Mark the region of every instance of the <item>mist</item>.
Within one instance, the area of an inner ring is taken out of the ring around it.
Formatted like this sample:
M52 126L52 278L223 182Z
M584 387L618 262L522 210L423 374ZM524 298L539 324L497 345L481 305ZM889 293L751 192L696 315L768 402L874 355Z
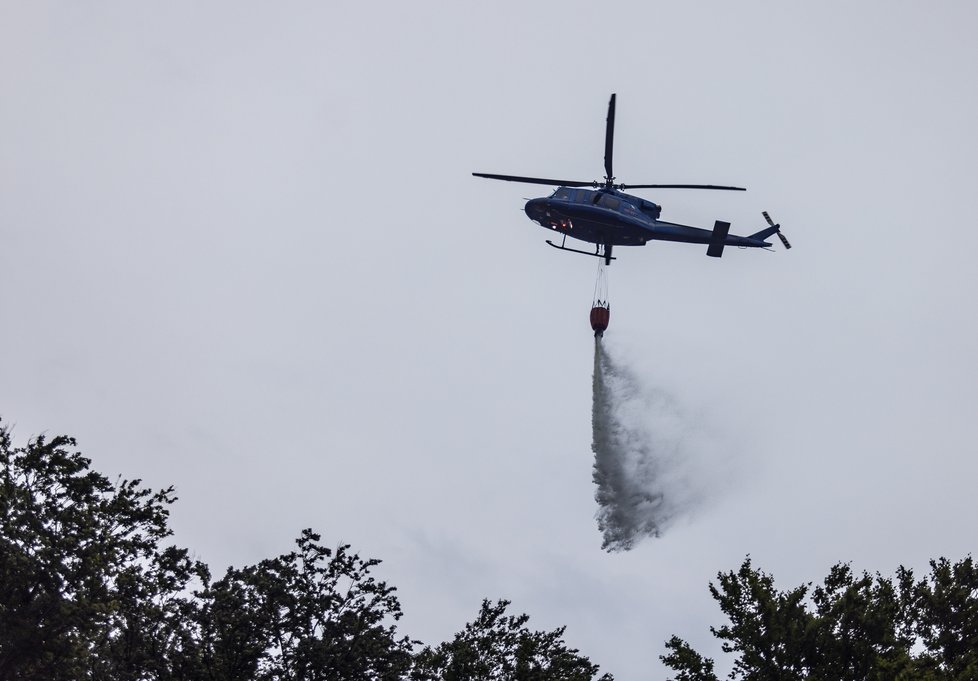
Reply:
M675 398L663 389L652 386L610 355L601 338L595 338L592 412L595 496L599 507L596 516L604 550L614 552L631 550L641 539L661 536L677 519L687 516L700 507L710 495L718 493L724 467L718 440L704 427L682 409Z

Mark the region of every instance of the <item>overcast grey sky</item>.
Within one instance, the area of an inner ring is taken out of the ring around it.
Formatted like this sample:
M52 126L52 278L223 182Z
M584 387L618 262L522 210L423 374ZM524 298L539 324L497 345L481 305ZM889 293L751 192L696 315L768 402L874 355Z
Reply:
M943 555L956 559L974 550L978 377L975 285L978 87L978 9L972 2L888 3L497 3L0 2L0 413L20 441L42 431L73 434L100 471L178 487L175 537L218 570L284 552L303 526L385 561L379 573L399 588L406 632L432 643L448 638L476 613L481 597L507 597L541 629L568 624L567 639L620 680L666 678L657 657L672 632L716 653L707 626L720 618L705 586L717 571L736 567L746 554L786 586L821 577L836 560L883 572ZM718 262L697 245L657 244L622 251L610 271L609 351L652 388L669 395L702 441L722 444L698 470L717 492L663 534L621 554L602 553L592 484L591 421L593 342L587 321L596 263L545 247L546 233L522 214L523 197L544 195L546 188L475 179L472 171L590 179L602 176L604 117L611 92L618 92L615 168L619 181L740 184L749 192L642 192L663 206L663 219L706 226L725 218L739 235L758 230L768 209L796 248L774 253L729 249Z

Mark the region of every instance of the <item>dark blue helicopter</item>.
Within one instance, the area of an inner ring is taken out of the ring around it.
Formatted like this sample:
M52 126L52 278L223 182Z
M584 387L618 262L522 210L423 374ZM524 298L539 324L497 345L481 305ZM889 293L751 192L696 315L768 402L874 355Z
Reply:
M655 188L664 189L680 188L745 191L743 187L681 184L615 184L612 167L616 94L611 94L606 126L605 154L604 159L606 175L603 183L539 178L482 173L472 174L484 178L554 186L558 187L550 197L529 200L524 209L529 218L542 226L563 233L561 246L547 239L548 244L559 249L602 258L610 265L613 246L641 246L652 240L708 244L707 255L721 258L725 246L764 248L772 246L766 239L776 233L786 248L792 247L765 211L763 215L769 226L749 236L744 237L728 234L730 223L716 221L713 231L660 220L661 206L647 200L624 193L625 189ZM567 236L597 245L594 253L566 247Z

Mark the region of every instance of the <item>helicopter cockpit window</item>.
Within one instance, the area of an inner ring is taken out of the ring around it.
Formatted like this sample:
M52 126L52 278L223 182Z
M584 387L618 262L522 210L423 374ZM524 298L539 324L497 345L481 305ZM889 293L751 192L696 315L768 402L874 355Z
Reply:
M570 199L572 198L570 190L562 187L556 190L552 198L561 199Z
M618 210L620 205L620 201L618 199L606 194L603 194L599 203L599 204L604 207L614 210Z

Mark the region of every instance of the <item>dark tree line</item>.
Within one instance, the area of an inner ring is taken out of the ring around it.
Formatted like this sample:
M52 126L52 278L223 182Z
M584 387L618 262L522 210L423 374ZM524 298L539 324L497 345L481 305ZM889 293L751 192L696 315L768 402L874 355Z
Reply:
M169 542L168 512L175 499L172 488L152 492L136 480L112 480L92 470L70 437L37 438L17 448L0 423L0 680L41 679L268 681L304 680L431 681L610 681L588 658L565 646L563 627L550 632L530 630L527 616L508 614L509 601L484 601L476 618L449 641L428 647L398 631L402 611L394 588L372 574L379 561L360 558L347 544L329 549L311 529L301 532L294 551L213 577L207 566ZM835 565L821 584L778 590L772 577L745 560L738 570L720 574L710 589L728 623L710 629L728 657L732 681L978 681L978 568L970 557L955 563L939 558L921 578L903 567L892 577L855 572L846 564ZM717 681L716 663L673 636L662 659L678 681Z
M978 568L970 556L954 564L943 558L931 561L929 572L920 578L902 566L892 578L866 573L857 574L846 564L835 565L820 585L805 584L785 591L776 589L772 576L754 568L748 557L738 570L720 574L709 589L729 622L711 630L733 662L729 679L751 681L978 681ZM667 644L668 653L660 658L675 672L676 681L715 681L714 661L702 655L675 635Z
M0 424L0 679L68 679L247 680L411 681L460 680L589 681L598 677L598 666L564 644L562 627L552 632L531 631L525 615L507 615L508 601L484 602L476 619L450 641L437 646L423 646L397 630L402 613L394 588L372 576L379 561L363 559L346 545L328 549L313 530L302 531L294 551L213 578L208 567L168 541L168 507L176 500L172 488L152 492L136 480L111 480L93 470L70 437L36 438L23 447L14 447L9 431Z

